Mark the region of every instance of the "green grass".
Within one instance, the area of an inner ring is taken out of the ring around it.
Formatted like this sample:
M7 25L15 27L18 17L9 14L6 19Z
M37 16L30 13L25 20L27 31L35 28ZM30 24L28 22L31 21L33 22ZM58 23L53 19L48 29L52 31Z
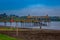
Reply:
M16 30L16 28L11 28L13 29L6 27L2 28L0 28L0 30Z
M17 39L6 35L0 34L0 40L17 40Z

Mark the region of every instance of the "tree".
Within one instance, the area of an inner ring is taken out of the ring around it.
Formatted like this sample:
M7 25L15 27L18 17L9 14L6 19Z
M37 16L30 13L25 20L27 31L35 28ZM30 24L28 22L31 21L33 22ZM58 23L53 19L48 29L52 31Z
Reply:
M2 17L4 24L4 26L6 26L7 18L7 16L5 12L2 16L4 17Z

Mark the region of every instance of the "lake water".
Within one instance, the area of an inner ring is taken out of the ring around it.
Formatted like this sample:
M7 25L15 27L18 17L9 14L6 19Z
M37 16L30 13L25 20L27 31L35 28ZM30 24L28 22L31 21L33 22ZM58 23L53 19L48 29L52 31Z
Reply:
M49 29L60 30L60 22L51 22L47 23L49 25L47 26L42 26L42 29ZM18 22L18 27L22 27L23 29L23 27L28 28L39 28L37 29L41 28L38 26L34 26L33 23L22 23ZM14 21L11 26L15 27L16 25L16 23ZM10 26L10 23L8 22L7 21L6 26ZM4 22L0 22L0 25L3 25L4 27ZM23 24L22 26L20 25Z

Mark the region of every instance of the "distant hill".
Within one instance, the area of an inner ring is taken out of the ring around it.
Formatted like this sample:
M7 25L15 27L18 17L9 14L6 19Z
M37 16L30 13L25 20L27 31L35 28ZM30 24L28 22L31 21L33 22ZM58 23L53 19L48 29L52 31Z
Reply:
M5 13L1 14L0 15L0 22L2 22L7 21L5 22L10 22L11 18L12 19L16 22L17 20L19 22L21 20L26 20L27 18L27 16L20 16L20 17L16 15L8 15ZM58 16L49 16L49 20L52 21L60 21L60 17ZM41 20L47 20L45 18L41 18ZM30 18L32 20L35 18ZM38 19L40 19L39 17Z

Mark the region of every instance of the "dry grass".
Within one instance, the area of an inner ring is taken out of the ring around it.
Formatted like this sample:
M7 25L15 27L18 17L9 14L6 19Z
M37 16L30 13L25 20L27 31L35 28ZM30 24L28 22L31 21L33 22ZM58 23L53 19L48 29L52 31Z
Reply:
M16 34L17 30L16 32L16 28L11 28L13 29L6 27L0 27L0 33L3 34L8 35L16 38L18 39L17 40L19 40L19 38L26 40L60 40L60 30L56 30L48 29L35 29L23 28L18 28L18 38L17 38Z
M19 28L18 34L18 38L21 38L25 40L60 40L60 30L54 30L42 29L30 29L26 28L28 29L24 28ZM9 30L11 31L7 30L5 31L0 31L0 33L8 35L14 37L16 37L16 30Z

